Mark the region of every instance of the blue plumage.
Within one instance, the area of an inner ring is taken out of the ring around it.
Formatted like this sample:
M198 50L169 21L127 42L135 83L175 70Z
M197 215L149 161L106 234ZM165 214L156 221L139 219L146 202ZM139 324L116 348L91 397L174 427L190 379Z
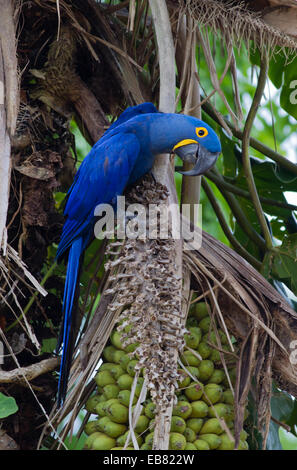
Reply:
M58 349L63 345L58 392L58 406L62 405L65 397L74 344L73 331L73 315L80 268L84 251L93 236L94 221L94 208L101 203L113 204L117 196L122 194L126 187L139 179L151 170L157 153L168 153L177 148L176 153L181 152L180 156L187 161L194 161L200 159L199 165L204 171L213 165L221 149L219 140L213 130L205 122L184 115L159 113L152 103L144 103L137 106L128 108L110 127L93 147L80 166L73 183L68 193L68 198L64 213L66 218L56 256L58 260L68 255L68 260L63 303L63 326L58 344ZM194 159L190 142L196 146L197 153ZM206 134L202 138L200 129L204 129Z

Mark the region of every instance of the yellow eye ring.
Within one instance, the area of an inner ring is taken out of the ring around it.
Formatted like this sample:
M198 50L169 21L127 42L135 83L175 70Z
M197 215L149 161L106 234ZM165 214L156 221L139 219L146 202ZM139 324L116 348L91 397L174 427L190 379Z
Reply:
M208 134L208 130L204 127L197 127L196 129L196 133L198 137L202 138L207 136Z

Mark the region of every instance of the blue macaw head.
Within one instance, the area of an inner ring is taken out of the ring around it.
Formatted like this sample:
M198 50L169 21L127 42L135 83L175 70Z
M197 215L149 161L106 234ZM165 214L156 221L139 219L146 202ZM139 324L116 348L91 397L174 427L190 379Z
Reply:
M153 154L166 153L176 153L184 162L193 163L193 168L188 171L180 171L180 167L175 169L184 175L191 176L204 174L208 170L215 164L221 151L221 145L218 137L212 128L205 122L194 117L182 114L168 113L159 113L157 114L147 114L145 119L149 123L150 149Z
M221 144L214 130L205 122L189 116L185 116L185 124L186 138L177 141L172 150L175 153L185 162L192 163L194 165L192 169L188 171L180 171L181 167L176 168L181 174L189 176L194 176L203 174L211 168L216 162L221 150Z

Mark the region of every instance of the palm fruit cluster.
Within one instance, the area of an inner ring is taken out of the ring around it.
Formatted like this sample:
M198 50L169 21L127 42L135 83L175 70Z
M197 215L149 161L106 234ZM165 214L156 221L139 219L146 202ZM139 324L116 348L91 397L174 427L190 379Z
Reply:
M234 450L234 440L232 432L234 425L234 399L230 383L235 382L235 368L228 366L229 379L225 374L219 351L214 345L219 343L221 348L231 350L226 335L222 330L217 329L216 335L210 329L211 320L206 303L200 302L191 306L186 326L188 332L185 336L185 348L179 360L184 365L179 370L179 379L175 405L172 414L169 444L169 450ZM110 341L103 351L103 362L95 378L97 386L96 393L89 398L86 404L86 409L91 415L84 429L88 436L85 443L85 449L100 450L128 449L134 449L129 433L129 407L132 383L134 379L137 360L131 354L138 344L123 348L120 334L116 329L111 334ZM134 431L140 450L152 450L155 418L155 403L148 397L145 401ZM135 405L140 394L144 379L142 375L138 378L132 405ZM238 449L248 449L247 434L243 429Z

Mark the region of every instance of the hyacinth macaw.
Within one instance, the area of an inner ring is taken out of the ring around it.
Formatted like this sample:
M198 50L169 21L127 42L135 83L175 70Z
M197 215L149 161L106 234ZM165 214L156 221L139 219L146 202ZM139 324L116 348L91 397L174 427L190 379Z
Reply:
M57 261L67 256L68 260L63 302L63 323L58 344L57 351L63 346L58 389L58 407L62 406L66 395L68 378L74 345L73 330L73 313L79 278L79 273L84 251L93 236L93 230L95 222L94 211L95 207L102 203L114 204L117 196L121 195L127 186L131 185L149 172L152 168L157 154L174 152L185 162L193 163L193 169L182 173L188 175L199 175L204 173L214 165L221 150L219 139L211 127L204 122L193 117L180 114L169 114L158 112L154 105L150 103L145 103L126 109L97 142L82 162L69 191L64 213L66 218L56 256Z

